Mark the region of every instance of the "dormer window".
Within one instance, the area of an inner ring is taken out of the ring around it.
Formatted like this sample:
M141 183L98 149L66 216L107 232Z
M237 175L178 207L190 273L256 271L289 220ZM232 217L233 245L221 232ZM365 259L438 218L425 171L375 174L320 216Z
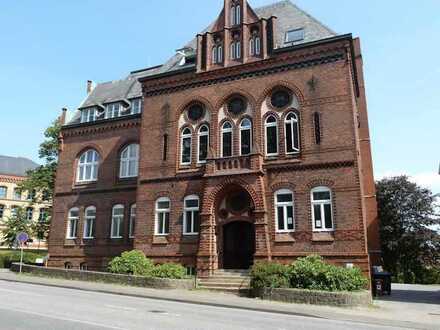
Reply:
M239 41L234 41L231 43L230 50L230 56L232 60L236 60L241 58L241 42Z
M238 25L241 23L241 6L238 4L231 6L231 14L230 12L231 18L231 26Z
M92 122L96 120L96 108L94 107L90 107L92 108L88 108L81 110L81 123L83 123Z
M118 117L121 115L121 107L120 103L111 103L106 106L106 112L105 119L117 118Z
M131 114L138 114L142 112L142 100L141 98L137 98L132 100L131 101Z
M285 43L293 43L303 41L305 37L305 33L304 28L299 28L301 29L296 29L287 31L285 37Z
M219 43L221 42L217 42L217 44L213 47L212 52L212 63L215 64L221 64L223 61L223 46Z
M259 56L261 52L261 40L259 36L257 34L250 39L249 50L251 56Z

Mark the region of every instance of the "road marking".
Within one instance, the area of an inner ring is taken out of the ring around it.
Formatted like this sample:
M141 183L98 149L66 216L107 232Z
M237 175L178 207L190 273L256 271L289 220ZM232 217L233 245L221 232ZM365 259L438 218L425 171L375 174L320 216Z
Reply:
M106 325L104 324L87 321L69 318L61 317L35 312L27 311L20 309L10 308L6 308L0 307L0 309L2 309L7 311L11 311L23 314L27 314L34 315L46 318L54 319L62 321L65 321L78 323L96 326L108 329L121 330L127 330L129 329L112 326Z
M6 289L0 288L0 291L12 293L16 294L20 294L32 296L39 296L44 297L47 295L44 295L32 292L27 292L15 290Z

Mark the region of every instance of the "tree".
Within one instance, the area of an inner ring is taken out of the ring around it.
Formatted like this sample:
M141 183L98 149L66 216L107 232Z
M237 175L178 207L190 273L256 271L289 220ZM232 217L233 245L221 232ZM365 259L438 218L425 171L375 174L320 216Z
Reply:
M421 282L427 270L433 267L437 267L440 260L440 234L432 228L440 223L440 218L436 212L435 199L430 190L421 187L409 181L406 175L383 179L376 183L380 228L384 265L398 280L408 283Z
M17 235L22 232L29 234L31 233L31 225L29 220L27 219L26 212L23 208L20 207L15 209L11 216L7 218L3 224L4 228L1 231L3 238L1 244L9 247L10 248L16 246L17 240Z

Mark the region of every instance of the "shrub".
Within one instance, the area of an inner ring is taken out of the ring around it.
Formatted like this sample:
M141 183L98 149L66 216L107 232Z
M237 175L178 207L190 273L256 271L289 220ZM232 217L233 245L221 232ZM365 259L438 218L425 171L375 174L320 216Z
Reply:
M252 267L251 274L251 287L255 289L268 288L285 288L289 287L289 270L287 266L278 263L270 262L258 262Z
M10 251L5 253L0 254L0 268L10 268L13 262L14 263L20 263L21 253L20 251ZM28 264L34 264L36 259L44 256L44 254L35 253L29 252L24 252L23 255L23 263Z
M148 259L142 251L134 250L133 251L123 252L120 257L115 257L109 264L108 268L111 273L126 274L130 275L147 276L151 276L154 266L151 260Z
M186 275L186 270L182 265L173 263L164 263L166 264L157 265L153 268L152 272L152 276L155 277L162 278L179 279L183 279Z

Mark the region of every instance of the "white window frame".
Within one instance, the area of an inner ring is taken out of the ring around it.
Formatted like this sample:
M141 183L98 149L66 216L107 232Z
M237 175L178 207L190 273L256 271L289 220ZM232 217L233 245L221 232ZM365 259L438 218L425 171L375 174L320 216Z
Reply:
M218 50L217 46L213 46L212 51L212 62L213 64L217 64L218 62L218 60L217 56L218 54Z
M295 232L296 225L295 222L295 211L294 194L291 190L287 189L283 189L276 191L274 195L274 201L275 209L274 207L275 215L275 224L276 232L279 233L286 233ZM278 207L282 207L283 209L284 221L284 228L287 228L285 229L281 229L279 228L278 217ZM292 201L290 202L278 202L278 198L277 200L278 195L284 195L289 193L292 197ZM288 207L292 207L292 213L293 229L287 229L288 227L288 214L287 209Z
M96 182L98 177L99 167L100 155L95 149L89 149L82 153L78 160L77 173L77 178L76 182L79 183ZM86 178L86 170L89 165L91 168L90 174L91 172L90 178ZM89 153L93 153L92 157L92 161L87 161ZM81 169L83 169L83 176L81 179Z
M105 118L106 119L108 119L117 118L121 116L122 109L122 105L118 102L114 102L116 103L111 103L106 105Z
M265 148L265 152L266 156L270 157L279 155L279 136L278 118L273 115L269 115L266 119L264 125ZM271 127L275 127L276 129L276 140L277 152L275 153L268 153L268 138L267 140L268 134L268 128ZM271 117L275 119L275 122L268 123L269 118L271 118Z
M95 225L96 219L96 207L94 206L90 206L85 209L84 214L84 219L83 238L86 239L94 239L93 233ZM90 211L94 212L93 215L89 215Z
M197 235L200 233L197 231L195 231L195 212L200 212L200 201L199 197L196 195L191 195L184 198L183 219L183 235ZM197 200L199 206L195 207L188 207L186 206L186 202L190 200ZM188 221L191 221L191 231L189 232L186 231L187 227ZM191 212L191 219L187 219L187 212ZM200 213L199 214L199 220L200 218Z
M142 98L136 98L131 100L131 114L138 114L142 113Z
M222 124L221 133L221 157L232 157L234 152L233 151L233 142L234 140L233 127L232 123L230 121L226 121ZM231 133L231 155L227 156L224 155L224 147L223 149L224 141L224 134L227 133ZM230 125L230 128L225 128L226 123Z
M136 177L138 176L139 168L139 144L134 143L136 144L131 144L127 146L122 150L120 160L120 170L119 177L122 178L131 178ZM130 166L133 162L134 164L134 173L130 173ZM134 152L135 156L130 156ZM126 156L124 156L124 153L126 153Z
M190 128L186 127L182 130L181 136L181 140L180 145L181 145L180 158L180 164L185 166L187 165L191 165L192 161L192 132ZM183 160L184 142L185 139L189 139L190 141L190 147L189 160L188 162L184 162ZM190 133L185 133L187 131Z
M0 198L7 199L8 195L8 187L4 186L0 186L0 191L1 191L4 193L0 194Z
M332 191L329 187L323 186L312 188L310 197L311 199L312 224L314 232L333 232L335 229L334 217L333 204L332 199L333 201L333 196ZM330 205L331 214L332 228L325 228L325 209L324 205ZM315 205L320 205L322 228L316 228L314 208ZM313 194L318 192L328 192L330 195L330 199L326 200L314 200L314 196Z
M68 211L68 219L66 233L66 239L76 239L77 237L77 230L79 219L79 208L73 208ZM78 216L72 216L72 212L77 212Z
M260 55L261 51L261 38L259 36L255 36L255 54L253 55L257 56Z
M200 158L200 154L201 142L200 144L201 137L207 136L207 155L209 151L209 135L210 133L208 125L204 124L199 128L198 133L198 137L197 142L198 140L197 151L197 160L199 164L207 163L205 162L208 160L201 160ZM207 130L203 132L202 133L202 128L206 128Z
M285 146L285 151L287 155L295 154L299 153L301 148L300 145L300 138L299 123L299 119L298 115L294 112L290 112L286 115L285 120L284 126ZM292 141L291 141L294 151L290 152L287 151L287 133L286 135L287 129L287 125L290 124L291 126L291 135ZM294 130L293 128L295 124L297 126L297 130L298 148L295 148L294 143ZM294 119L288 119L289 115L290 116L293 115Z
M250 132L250 153L248 154L244 154L247 155L252 154L253 140L252 141L253 137L252 131L253 129L252 122L249 118L245 118L240 122L239 135L239 144L240 148L239 149L240 155L244 155L242 153L242 132L245 131L249 130ZM247 127L243 127L243 123L247 120L250 124L251 125Z
M135 237L134 234L136 222L136 214L137 208L136 204L132 204L130 208L130 212L129 229L129 238L133 238Z
M157 198L155 205L155 235L158 236L167 236L170 234L171 228L171 221L170 217L171 213L171 200L167 197L162 197L158 199ZM159 222L160 214L164 214L164 221L165 221L166 215L167 213L168 215L168 225L169 231L167 234L165 231L165 227L166 229L165 223L163 227L165 232L159 232L160 225L159 227ZM168 202L168 208L162 208L160 210L158 204L162 202Z
M217 48L217 63L220 64L223 62L223 47L222 45L218 45Z
M285 36L285 43L294 43L302 41L305 39L305 29L303 28L297 28L299 29L294 29L286 31ZM289 40L289 34L295 32L302 32L302 37L301 39Z
M124 217L125 209L124 205L120 204L119 204L112 206L111 230L110 237L112 239L119 239L123 238L122 234ZM116 209L117 210L121 210L122 208L122 215L119 215L115 214ZM117 235L114 235L115 229L117 229Z
M89 107L91 108L86 108L81 110L81 123L85 123L92 122L96 121L97 115L97 111L95 107Z

